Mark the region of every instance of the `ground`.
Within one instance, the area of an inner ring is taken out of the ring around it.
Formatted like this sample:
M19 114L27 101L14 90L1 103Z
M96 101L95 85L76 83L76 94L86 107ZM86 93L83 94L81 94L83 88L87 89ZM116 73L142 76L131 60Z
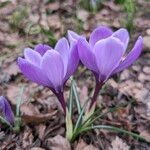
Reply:
M97 105L100 106L104 106L104 111L111 107L121 104L127 104L126 107L118 109L117 111L111 113L107 113L102 120L98 120L95 124L107 124L114 125L118 127L122 127L127 130L135 132L144 137L148 141L146 142L140 141L128 136L104 130L93 130L78 137L74 143L69 143L65 138L65 129L64 118L59 104L56 98L49 89L45 88L27 80L21 73L17 65L17 61L18 56L23 56L23 49L26 47L32 47L38 43L47 43L54 46L56 41L61 37L66 35L67 30L69 29L81 34L85 34L88 38L91 31L99 25L106 25L110 27L114 30L127 26L129 14L124 10L124 6L111 0L110 1L104 0L100 3L98 3L99 9L95 12L86 9L83 2L72 0L36 0L32 1L28 0L15 0L13 1L1 0L0 5L0 95L3 95L7 97L15 113L17 100L20 94L20 90L24 85L25 89L23 95L23 103L20 108L22 119L22 123L21 130L17 133L10 131L6 125L0 123L0 150L50 150L68 150L72 149L79 150L95 150L99 149L104 150L126 150L130 149L135 150L150 150L150 122L150 71L150 16L150 4L148 0L136 0L134 4L136 8L134 15L131 20L132 23L127 27L130 31L130 41L129 50L133 47L134 43L139 35L143 35L144 45L142 54L136 63L131 67L118 74L107 82L98 98ZM80 65L74 77L77 82L79 96L82 104L85 102L94 87L94 79L90 71ZM69 93L70 81L68 81L65 90L65 97L68 98ZM76 109L74 113L76 114Z

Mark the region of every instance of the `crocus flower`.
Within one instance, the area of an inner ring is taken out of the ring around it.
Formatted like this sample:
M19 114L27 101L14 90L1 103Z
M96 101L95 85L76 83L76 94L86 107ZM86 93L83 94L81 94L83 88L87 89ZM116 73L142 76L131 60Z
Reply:
M127 30L123 28L120 29L115 32L113 32L110 28L103 26L101 26L97 28L90 34L89 43L84 37L80 37L78 41L78 51L80 59L85 66L94 73L94 74L96 78L96 87L91 106L94 103L98 93L101 87L107 79L108 79L114 74L119 72L128 67L135 62L141 53L142 49L143 41L141 36L139 36L134 46L131 51L127 54L126 55L126 51L129 41L129 35Z
M51 89L57 97L59 100L64 110L65 113L66 109L66 106L63 95L63 91L64 85L67 80L75 71L78 65L79 60L76 42L72 43L69 44L66 38L61 38L56 44L56 45L54 49L47 45L39 44L33 49L29 48L25 48L24 53L24 58L18 58L18 64L20 69L25 76L29 79L35 82L40 85L42 85Z
M6 98L2 96L0 96L0 111L1 111L4 118L6 120L11 124L14 124L14 115L12 111L11 107Z
M77 42L80 37L85 37L83 35L79 35L76 33L70 30L68 30L68 39L71 44L76 44Z

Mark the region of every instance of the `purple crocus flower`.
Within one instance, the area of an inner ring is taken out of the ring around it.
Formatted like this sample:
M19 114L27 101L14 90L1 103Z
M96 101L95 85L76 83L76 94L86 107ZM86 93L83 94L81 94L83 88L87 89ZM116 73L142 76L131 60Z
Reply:
M2 113L2 114L6 121L7 120L10 124L14 124L14 115L12 111L11 107L6 98L2 96L0 96L0 109Z
M96 85L95 92L93 97L91 107L95 101L99 91L104 82L116 73L117 73L128 67L135 62L141 53L142 49L143 41L141 36L139 36L134 46L131 51L127 54L125 53L129 42L129 35L127 30L123 28L120 29L115 32L113 32L110 28L103 26L101 26L97 28L91 33L88 43L87 41L84 37L80 37L78 41L78 49L79 57L83 64L94 73L96 80Z
M64 110L65 113L66 111L66 104L64 100L63 93L63 89L64 85L67 80L75 71L78 65L79 60L77 48L77 42L71 43L69 44L66 38L61 38L56 44L55 48L53 50L50 46L42 44L38 44L34 49L29 48L25 48L24 53L24 58L18 58L18 64L20 69L25 76L29 79L35 82L40 85L50 88L57 97L61 104Z

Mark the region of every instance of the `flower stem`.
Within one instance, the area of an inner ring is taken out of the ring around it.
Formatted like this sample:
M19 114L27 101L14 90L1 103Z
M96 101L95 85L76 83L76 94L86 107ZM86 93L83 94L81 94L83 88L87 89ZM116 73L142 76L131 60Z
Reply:
M65 117L66 115L66 110L67 106L64 98L63 92L58 92L60 93L56 93L56 95L63 109L64 113Z
M93 105L95 105L96 100L100 90L103 85L103 82L99 82L96 78L96 84L95 89L91 102L89 109L91 109Z

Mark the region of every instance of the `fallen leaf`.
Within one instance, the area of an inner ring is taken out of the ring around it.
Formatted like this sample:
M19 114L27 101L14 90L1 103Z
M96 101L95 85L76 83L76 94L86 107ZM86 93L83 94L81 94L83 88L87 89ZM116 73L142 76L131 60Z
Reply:
M137 130L139 131L141 137L142 136L146 141L150 142L150 135L149 124L147 121L146 125L142 124L139 126Z
M119 92L120 92L125 95L133 97L138 101L141 102L146 103L150 100L149 97L149 90L146 88L144 86L141 82L135 82L131 80L127 80L123 82L118 84L112 79L107 82L114 88L117 88Z
M110 146L109 150L129 150L130 148L121 138L117 137L111 142L111 148Z
M71 147L69 141L65 138L59 135L56 136L52 138L47 139L46 142L46 146L52 150L71 150Z
M19 73L19 69L17 65L16 66L16 62L10 62L12 63L8 64L8 67L5 62L5 67L3 69L4 73L10 77L13 75L15 76L16 75Z
M88 89L86 85L83 85L85 86L81 87L79 91L80 101L81 106L83 107L88 98Z
M24 121L24 122L28 123L32 123L39 124L43 122L45 122L49 120L54 118L56 116L57 112L57 110L54 111L49 113L43 114L41 114L37 108L38 107L36 107L30 103L28 104L22 104L20 108L21 114L22 114L22 118Z
M78 143L75 149L76 150L82 150L88 145L81 139Z
M23 133L22 138L22 146L23 148L27 148L27 146L30 146L33 142L34 136L33 138L32 130L28 127L26 125L26 127Z
M145 66L143 69L143 72L149 75L150 75L150 67L149 66Z
M89 13L85 10L79 10L78 9L77 14L78 19L82 20L84 22L88 19L89 15Z
M76 150L99 150L97 148L90 144L91 145L87 145L83 140L80 140L75 149Z
M146 48L150 48L150 41L149 43L150 39L150 36L146 36L144 37L143 38L144 45Z
M45 150L45 149L38 147L34 147L29 150Z
M36 128L36 130L38 134L40 140L43 140L44 138L45 131L46 127L47 126L43 124L39 124Z

